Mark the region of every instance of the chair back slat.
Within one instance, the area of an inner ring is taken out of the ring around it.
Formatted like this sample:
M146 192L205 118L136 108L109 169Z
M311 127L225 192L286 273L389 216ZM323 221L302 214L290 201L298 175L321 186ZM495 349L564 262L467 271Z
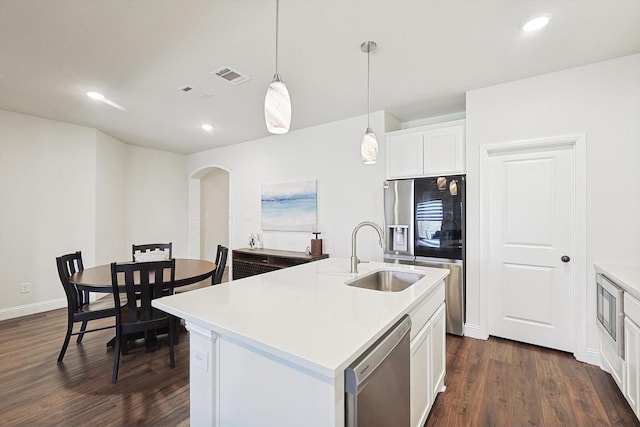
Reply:
M167 243L154 243L138 245L132 244L132 261L136 261L135 256L137 252L140 253L152 252L156 250L165 251L163 252L168 252L168 257L169 259L173 258L172 253L172 242Z
M223 245L219 244L217 246L215 263L217 267L218 263L219 264L222 251Z
M223 246L219 245L219 250L216 259L216 269L214 273L213 284L214 285L221 283L225 268L228 254L228 248Z
M75 285L68 279L77 272L80 272L84 270L81 251L77 251L77 252L60 256L56 258L57 270L66 295L69 309L76 310L89 301L85 301L84 293L79 291Z

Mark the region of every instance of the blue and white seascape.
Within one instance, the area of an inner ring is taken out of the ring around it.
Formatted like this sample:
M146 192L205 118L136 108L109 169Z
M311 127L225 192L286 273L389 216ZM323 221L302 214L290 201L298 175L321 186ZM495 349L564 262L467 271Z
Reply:
M261 205L262 217L262 231L316 231L317 219L317 187L316 180L299 182L270 184L262 185Z

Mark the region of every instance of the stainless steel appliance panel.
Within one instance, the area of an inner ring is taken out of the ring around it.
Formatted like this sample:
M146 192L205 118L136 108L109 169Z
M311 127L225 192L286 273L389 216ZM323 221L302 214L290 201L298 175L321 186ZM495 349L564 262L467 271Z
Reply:
M345 426L350 427L400 427L404 426L409 427L410 423L410 336L411 320L407 314L391 328L367 351L345 370Z
M385 254L384 259L383 259L385 263L389 263L407 265L415 265L415 257L411 255L397 255Z
M414 252L415 256L464 260L465 216L465 175L453 175L448 176L421 178L416 179L414 183L415 217L415 239Z
M623 359L625 358L624 349L624 320L623 299L624 295L622 289L601 274L597 274L596 278L597 290L597 324L605 336L613 342L617 349L618 355Z
M385 254L396 255L414 255L414 179L406 179L404 180L395 180L385 181L384 186L384 206L385 224L384 228L385 236Z
M420 257L416 257L415 265L440 268L446 268L450 270L450 274L445 279L446 327L447 333L463 336L466 312L465 295L465 280L464 261L460 260Z

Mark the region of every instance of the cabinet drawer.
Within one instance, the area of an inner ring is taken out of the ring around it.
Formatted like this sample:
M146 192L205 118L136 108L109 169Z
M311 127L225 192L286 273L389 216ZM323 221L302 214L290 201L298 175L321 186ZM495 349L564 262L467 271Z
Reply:
M640 301L631 295L627 291L624 294L624 312L626 316L630 318L636 325L640 325Z
M431 293L430 293L415 306L409 312L412 324L410 334L410 340L413 340L415 336L424 326L444 301L445 299L445 292L444 283L442 280Z

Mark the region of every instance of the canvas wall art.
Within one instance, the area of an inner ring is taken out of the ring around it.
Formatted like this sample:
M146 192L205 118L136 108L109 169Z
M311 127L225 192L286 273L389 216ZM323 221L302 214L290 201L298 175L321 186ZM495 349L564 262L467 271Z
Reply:
M262 184L261 204L262 222L262 231L306 231L311 232L316 231L317 221L317 185L316 180L286 183Z

